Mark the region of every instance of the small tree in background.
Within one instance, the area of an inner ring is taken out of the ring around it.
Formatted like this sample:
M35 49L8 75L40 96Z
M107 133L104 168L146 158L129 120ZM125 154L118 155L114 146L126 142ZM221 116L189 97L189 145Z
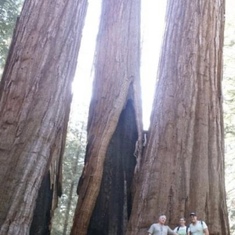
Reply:
M18 17L22 6L23 0L1 0L0 3L0 71L3 69L8 51L10 44L13 32L17 17ZM1 71L0 74L1 76Z
M226 186L229 217L230 224L231 234L235 235L235 190L234 186L235 176L235 167L234 169L235 162L235 158L234 154L235 150L235 92L235 57L234 53L235 47L235 30L234 26L235 22L235 16L233 10L232 10L235 6L235 2L232 0L226 0L226 12L225 17L226 21L225 28L224 58L224 77L223 81L224 99L224 110L225 132L225 152L226 160L225 158L226 168Z
M86 126L87 118L86 111L81 106L77 105L72 108L72 112L70 118L65 149L63 164L63 178L62 182L63 188L63 193L59 201L58 208L55 210L51 234L54 235L61 234L65 235L69 234L72 226L73 218L77 200L77 188L78 180L81 174L84 163L85 150L86 146ZM84 110L84 113L75 120L78 115L72 115L79 110Z

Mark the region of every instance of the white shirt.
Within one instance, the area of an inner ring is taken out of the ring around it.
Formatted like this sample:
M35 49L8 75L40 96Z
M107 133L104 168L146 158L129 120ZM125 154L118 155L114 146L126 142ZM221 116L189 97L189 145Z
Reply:
M179 226L175 228L174 231L175 232L179 235L186 235L188 234L186 233L190 231L189 227L187 231L187 228L187 226L180 226L179 228Z
M204 234L203 230L208 228L205 222L203 221L198 221L194 224L191 223L189 226L190 230L192 235L202 235Z
M152 224L148 231L148 233L150 233L152 235L163 235L174 234L173 230L170 229L169 226L165 225L162 225L158 223L154 223L156 224Z

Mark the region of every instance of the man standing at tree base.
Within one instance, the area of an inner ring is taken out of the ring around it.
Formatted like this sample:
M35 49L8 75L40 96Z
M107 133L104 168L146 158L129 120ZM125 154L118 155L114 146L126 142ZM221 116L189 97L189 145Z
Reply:
M203 221L201 221L197 220L197 216L196 213L192 212L193 213L190 213L191 224L189 226L190 231L190 235L209 235L209 231L207 226L205 222Z
M155 223L151 225L148 231L148 234L151 235L177 235L177 233L176 233L172 230L171 230L169 226L165 225L166 220L166 216L165 215L161 215L159 218L158 223Z

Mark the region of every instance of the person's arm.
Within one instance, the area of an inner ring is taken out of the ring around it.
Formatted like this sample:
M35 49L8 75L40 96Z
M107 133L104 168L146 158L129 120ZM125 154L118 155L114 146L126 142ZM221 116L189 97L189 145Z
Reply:
M202 223L203 227L203 232L205 235L209 235L209 232L207 224L203 221Z
M190 226L188 226L187 229L187 235L192 235L190 230Z
M203 231L205 235L209 235L209 231L208 228L205 228Z
M148 235L152 235L154 231L154 225L152 224L149 229L148 231Z
M179 235L175 232L168 226L167 234L172 235Z

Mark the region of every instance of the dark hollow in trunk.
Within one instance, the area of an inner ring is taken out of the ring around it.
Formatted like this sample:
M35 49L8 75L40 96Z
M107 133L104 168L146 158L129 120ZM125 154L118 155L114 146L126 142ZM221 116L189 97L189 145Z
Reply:
M35 207L33 219L30 230L30 235L50 235L50 231L51 213L53 190L50 185L50 173L48 172L45 176L42 182L36 202L36 207Z
M134 154L136 142L138 138L137 126L136 125L134 108L132 103L129 99L125 108L122 112L120 117L116 131L115 131L108 148L104 165L104 172L102 180L101 187L97 201L91 219L88 231L88 235L120 235L125 234L126 226L131 210L131 186L136 160Z

